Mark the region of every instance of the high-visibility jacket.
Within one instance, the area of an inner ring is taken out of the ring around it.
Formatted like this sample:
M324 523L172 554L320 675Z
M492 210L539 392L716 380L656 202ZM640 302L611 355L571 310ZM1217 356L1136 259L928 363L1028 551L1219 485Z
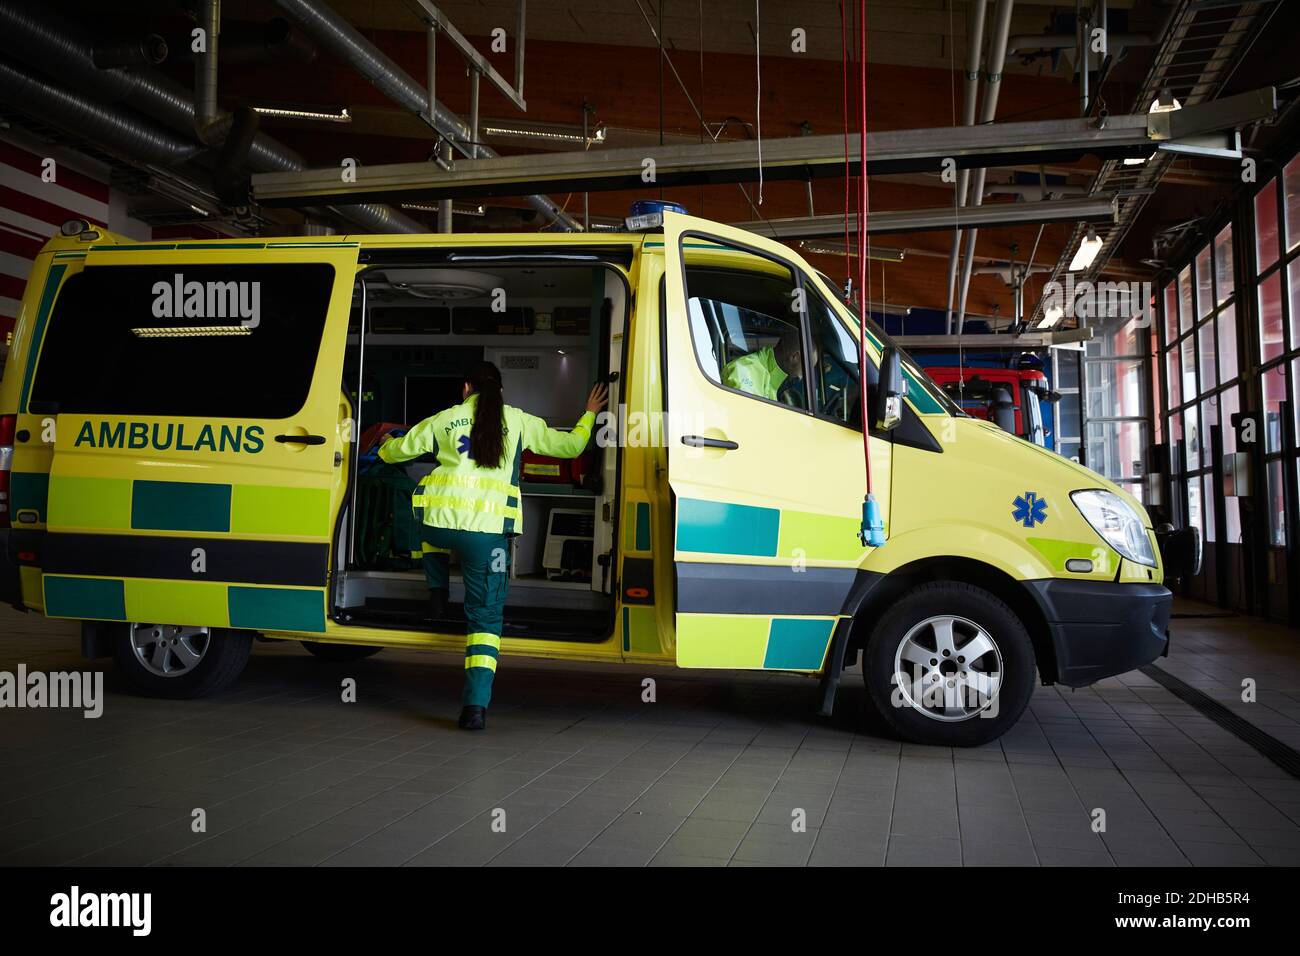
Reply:
M582 453L590 437L596 415L588 410L569 433L548 427L543 419L506 404L502 410L506 431L503 460L496 468L481 467L470 456L470 441L478 395L473 393L464 402L422 421L401 437L388 439L380 448L379 455L386 462L397 463L431 453L436 454L438 466L421 480L412 499L416 517L426 525L457 530L520 534L524 530L519 483L524 449L557 458L573 458Z
M778 363L773 347L764 347L756 351L739 357L725 365L721 374L724 385L773 401L784 401L788 404L801 405L805 404L799 382L791 380Z

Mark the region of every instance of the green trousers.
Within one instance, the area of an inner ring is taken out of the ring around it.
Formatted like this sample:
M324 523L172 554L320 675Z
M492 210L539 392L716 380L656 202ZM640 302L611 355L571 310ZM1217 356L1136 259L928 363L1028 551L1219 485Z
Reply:
M464 609L467 622L465 661L466 681L461 703L466 706L488 706L498 660L504 608L508 588L510 553L509 539L505 534L447 529L423 525L422 561L429 589L447 588L449 580L450 555L454 552L460 560L465 589Z

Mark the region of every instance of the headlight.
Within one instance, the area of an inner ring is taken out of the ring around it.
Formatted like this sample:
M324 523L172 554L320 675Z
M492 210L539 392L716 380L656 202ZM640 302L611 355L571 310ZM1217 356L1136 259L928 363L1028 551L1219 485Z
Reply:
M1129 560L1152 567L1156 567L1156 559L1148 536L1141 520L1131 507L1119 496L1109 491L1095 489L1072 492L1071 498L1084 517L1099 535L1118 553Z

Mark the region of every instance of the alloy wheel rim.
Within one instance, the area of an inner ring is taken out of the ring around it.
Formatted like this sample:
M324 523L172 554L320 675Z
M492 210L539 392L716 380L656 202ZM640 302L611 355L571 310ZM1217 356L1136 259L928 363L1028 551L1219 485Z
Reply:
M917 623L906 633L896 649L893 681L905 705L931 719L947 722L958 722L975 718L994 707L1001 689L1003 677L1003 660L997 644L987 630L970 619L953 615L936 615Z
M132 652L141 665L150 673L160 677L171 678L182 676L191 672L202 662L210 643L209 629L204 627L152 624L131 624L130 639Z

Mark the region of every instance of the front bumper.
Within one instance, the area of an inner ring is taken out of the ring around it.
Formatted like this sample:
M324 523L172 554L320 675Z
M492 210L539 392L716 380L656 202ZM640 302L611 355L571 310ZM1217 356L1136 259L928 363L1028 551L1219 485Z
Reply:
M1156 584L1128 584L1047 579L1025 582L1047 619L1057 665L1054 680L1069 687L1085 686L1103 678L1133 670L1168 652L1168 626L1173 595L1167 588Z

